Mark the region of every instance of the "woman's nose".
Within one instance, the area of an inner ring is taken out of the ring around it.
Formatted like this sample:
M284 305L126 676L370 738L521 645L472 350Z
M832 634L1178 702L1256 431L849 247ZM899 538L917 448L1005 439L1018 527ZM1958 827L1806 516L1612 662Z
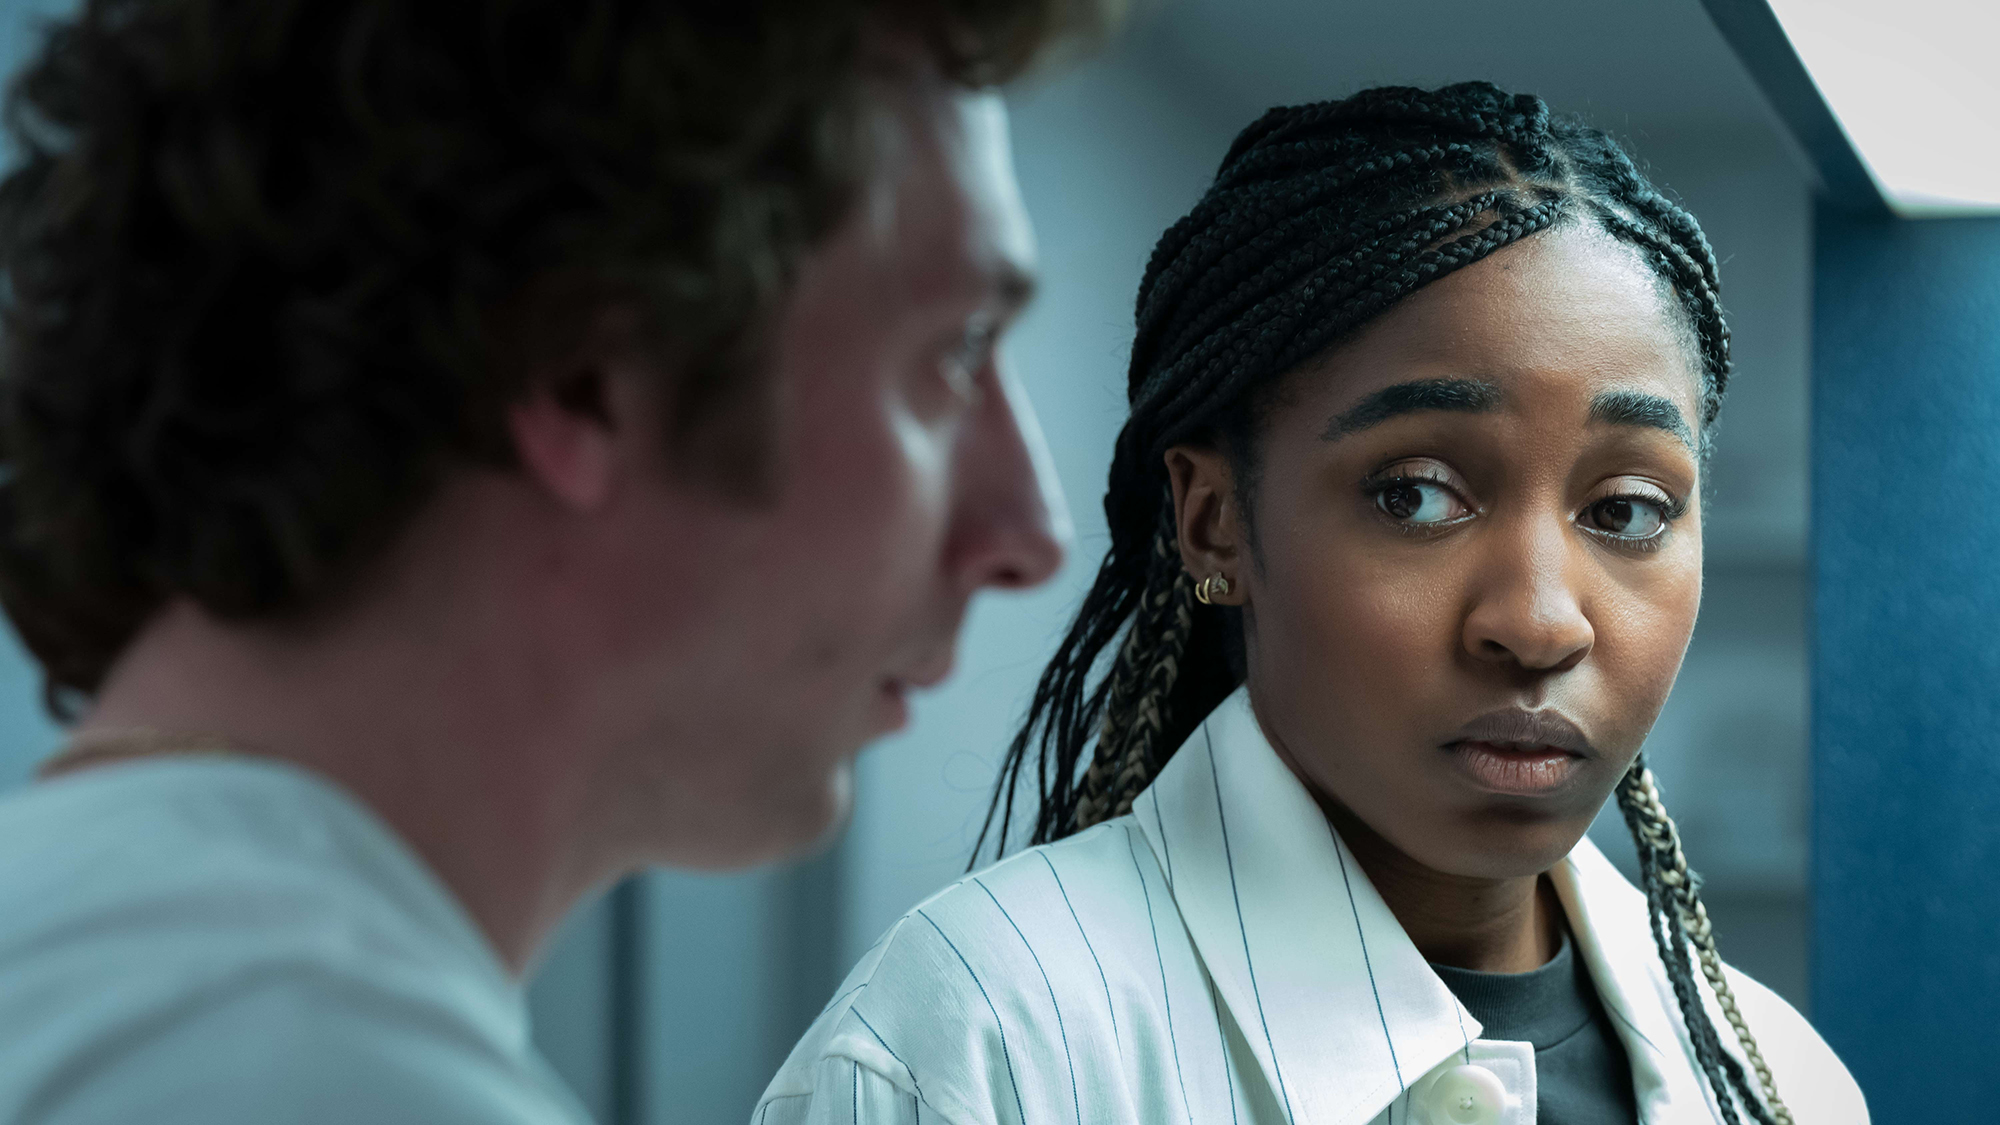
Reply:
M1562 672L1584 660L1596 639L1579 583L1573 533L1565 520L1545 518L1522 521L1523 527L1502 532L1476 572L1472 601L1463 626L1463 646L1476 660L1516 664L1529 672Z

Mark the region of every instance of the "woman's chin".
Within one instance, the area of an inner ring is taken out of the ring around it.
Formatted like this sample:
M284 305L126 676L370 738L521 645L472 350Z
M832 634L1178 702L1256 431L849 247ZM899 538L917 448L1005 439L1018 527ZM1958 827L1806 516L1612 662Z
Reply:
M1427 834L1426 842L1411 852L1411 858L1441 873L1468 879L1505 880L1543 875L1563 861L1583 838L1590 822L1526 824L1483 821L1454 826L1455 830Z

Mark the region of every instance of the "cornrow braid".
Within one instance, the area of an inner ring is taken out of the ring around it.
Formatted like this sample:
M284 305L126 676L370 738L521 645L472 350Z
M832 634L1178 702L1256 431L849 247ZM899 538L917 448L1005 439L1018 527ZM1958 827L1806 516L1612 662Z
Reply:
M1755 1038L1741 1014L1715 945L1706 909L1698 897L1699 877L1688 865L1675 823L1659 797L1656 781L1641 754L1616 788L1619 806L1639 850L1642 880L1651 908L1654 934L1700 1061L1728 1125L1739 1122L1726 1091L1731 1089L1755 1119L1767 1125L1794 1125ZM1721 1049L1719 1037L1702 1008L1689 963L1689 945L1751 1065L1765 1102L1760 1104L1737 1061Z
M1008 847L1021 777L1032 759L1039 798L1029 843L1046 843L1126 812L1203 718L1242 683L1240 616L1232 609L1197 605L1179 551L1163 454L1181 442L1217 446L1233 460L1243 509L1254 513L1257 412L1269 387L1424 286L1526 238L1568 223L1590 223L1633 248L1673 298L1699 368L1703 450L1732 368L1715 254L1693 218L1654 187L1614 140L1525 96L1470 82L1431 91L1397 87L1369 90L1340 101L1273 109L1237 136L1203 198L1158 241L1140 281L1127 389L1130 413L1115 448L1104 505L1112 544L1069 630L1038 682L1025 719L1009 746L972 862L993 838L996 856ZM1650 924L1699 1064L1727 1125L1743 1125L1738 1106L1760 1125L1790 1125L1791 1119L1732 994L1677 834L1642 760L1620 784L1617 798L1638 845ZM1698 965L1756 1075L1754 1086L1707 1016L1695 974Z

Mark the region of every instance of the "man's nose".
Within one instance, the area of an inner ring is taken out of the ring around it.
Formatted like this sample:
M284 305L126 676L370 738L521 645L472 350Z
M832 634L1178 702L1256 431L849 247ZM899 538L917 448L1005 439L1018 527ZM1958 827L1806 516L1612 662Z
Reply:
M1502 530L1479 569L1463 629L1463 646L1477 660L1516 665L1532 672L1560 672L1573 667L1587 656L1596 640L1573 558L1574 534L1564 521L1554 517L1522 519L1518 527Z
M988 390L977 409L959 454L950 564L969 591L988 586L1015 589L1036 586L1050 579L1061 567L1074 534L1070 517L1042 431L1023 387L997 365L989 371Z

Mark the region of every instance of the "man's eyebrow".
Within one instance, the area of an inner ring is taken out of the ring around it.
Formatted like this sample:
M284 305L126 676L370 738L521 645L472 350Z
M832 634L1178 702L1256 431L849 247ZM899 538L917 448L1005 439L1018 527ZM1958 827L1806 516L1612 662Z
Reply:
M1664 397L1636 391L1609 391L1600 394L1593 400L1589 416L1590 423L1654 428L1671 434L1678 439L1691 451L1696 449L1695 437L1679 408Z
M1322 440L1332 441L1403 415L1422 412L1484 413L1496 409L1503 399L1500 390L1495 384L1465 379L1438 379L1396 384L1371 393L1354 406L1332 419L1321 435Z

